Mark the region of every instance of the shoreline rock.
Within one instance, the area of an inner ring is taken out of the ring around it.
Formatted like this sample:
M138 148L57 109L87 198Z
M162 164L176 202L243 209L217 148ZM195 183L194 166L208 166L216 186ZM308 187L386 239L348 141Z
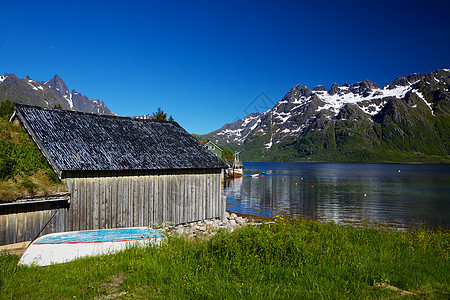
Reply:
M167 235L171 235L186 236L191 239L201 238L202 239L212 237L220 230L224 230L232 232L238 228L250 225L259 225L263 223L252 222L246 217L239 216L235 213L224 212L226 213L220 218L213 218L191 222L190 223L180 224L173 226L163 226L155 229Z

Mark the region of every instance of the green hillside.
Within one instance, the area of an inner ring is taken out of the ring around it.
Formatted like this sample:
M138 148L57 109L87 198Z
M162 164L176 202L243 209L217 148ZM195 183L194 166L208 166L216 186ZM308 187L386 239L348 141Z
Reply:
M10 117L13 107L13 103L9 101L1 102L0 109L0 202L5 202L12 201L18 198L39 195L46 195L60 192L67 191L66 186L60 181L43 156L35 144L17 121L13 123L8 121Z

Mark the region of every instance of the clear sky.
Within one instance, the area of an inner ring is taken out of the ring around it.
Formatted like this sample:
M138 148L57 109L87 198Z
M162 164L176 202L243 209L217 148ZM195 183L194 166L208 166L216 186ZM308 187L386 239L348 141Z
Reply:
M152 113L160 107L191 133L208 133L253 111L252 107L259 106L262 111L266 105L252 105L258 102L276 103L297 83L311 87L322 84L329 88L335 82L342 84L370 79L382 86L400 76L450 67L450 1L395 1L194 1L95 1L3 1L0 6L0 73L13 73L20 77L28 75L34 80L45 81L58 74L69 87L89 97L102 99L112 111L124 117Z

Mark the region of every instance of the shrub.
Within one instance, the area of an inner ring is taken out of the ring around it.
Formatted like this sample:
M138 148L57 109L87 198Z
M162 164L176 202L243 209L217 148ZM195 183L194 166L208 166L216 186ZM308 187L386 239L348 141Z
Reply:
M12 175L14 171L15 167L15 162L13 159L5 157L0 157L0 179L2 179L7 178L7 177Z
M6 119L10 117L12 114L14 109L15 103L10 100L7 100L0 103L0 118Z

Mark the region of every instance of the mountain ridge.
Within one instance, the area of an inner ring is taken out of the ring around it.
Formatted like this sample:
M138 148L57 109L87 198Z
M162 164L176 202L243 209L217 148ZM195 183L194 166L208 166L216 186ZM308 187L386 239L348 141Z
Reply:
M56 107L69 110L78 110L83 112L110 115L116 115L106 105L103 101L94 98L90 99L73 89L69 93L69 89L61 77L56 75L49 80L44 82L32 80L28 75L22 78L18 78L15 74L10 73L6 73L0 76L0 102L8 100L17 103L31 105L54 108Z
M289 92L270 109L262 113L253 113L233 123L226 124L221 128L199 138L212 140L221 145L227 145L232 151L241 151L241 158L250 161L260 160L287 161L416 161L426 160L430 156L438 156L437 161L448 161L450 123L450 70L443 69L425 73L416 73L399 77L382 88L370 80L364 80L351 85L347 83L343 85L334 83L328 91L322 84L312 88L297 83Z

